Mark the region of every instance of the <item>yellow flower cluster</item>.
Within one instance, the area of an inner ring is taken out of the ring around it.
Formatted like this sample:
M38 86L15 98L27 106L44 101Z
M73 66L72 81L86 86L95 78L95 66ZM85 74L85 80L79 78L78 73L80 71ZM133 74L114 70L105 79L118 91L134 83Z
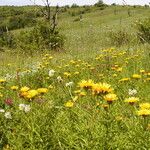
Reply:
M20 96L27 99L33 99L37 96L41 94L43 95L44 94L48 92L48 89L46 88L40 88L36 90L32 89L31 89L28 87L25 86L21 88L20 91Z
M105 94L109 93L113 91L113 88L110 87L112 86L106 83L94 83L94 81L90 79L89 80L85 81L87 80L83 80L79 83L78 84L80 88L89 89L91 89L94 95Z
M111 88L111 85L106 83L97 83L96 85L95 83L92 89L93 93L95 94L93 95L105 94L113 92L113 88Z
M146 117L146 116L150 115L150 103L143 103L139 105L140 109L141 110L137 111L137 114L140 116Z
M85 81L87 80L83 80L79 83L78 84L81 88L90 89L92 89L95 84L93 80L89 79L90 80Z
M110 104L114 101L118 99L117 95L115 94L110 93L106 95L105 94L104 98L108 103L109 104Z
M123 101L129 103L131 105L133 105L139 101L139 98L135 97L131 97L127 98Z

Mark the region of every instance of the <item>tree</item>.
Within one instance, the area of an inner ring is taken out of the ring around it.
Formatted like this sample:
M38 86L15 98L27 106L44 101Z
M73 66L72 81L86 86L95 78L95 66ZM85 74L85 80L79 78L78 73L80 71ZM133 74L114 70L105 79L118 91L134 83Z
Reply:
M32 1L34 0L29 0L32 2L37 6L39 7L42 13L45 18L45 19L49 24L50 30L51 28L52 33L54 33L56 28L58 24L57 20L57 16L60 10L58 4L55 8L55 11L52 11L51 8L50 4L50 0L42 0L44 4L44 8L39 6L36 4L36 0Z
M94 6L101 7L103 7L105 5L103 1L104 0L99 0L98 2L94 4Z

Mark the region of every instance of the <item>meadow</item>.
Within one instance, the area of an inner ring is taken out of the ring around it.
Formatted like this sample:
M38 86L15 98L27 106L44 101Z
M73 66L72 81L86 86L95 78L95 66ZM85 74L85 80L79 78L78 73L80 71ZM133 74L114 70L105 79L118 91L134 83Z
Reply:
M63 51L52 51L47 50L41 51L33 51L32 55L21 52L16 49L4 48L5 51L0 52L0 145L0 149L5 150L100 150L148 150L150 147L150 56L150 47L149 43L141 43L137 37L136 22L149 17L150 9L140 6L134 7L111 6L103 10L92 8L90 12L83 14L82 19L78 20L79 15L71 16L71 12L78 12L80 8L69 9L70 13L65 12L60 14L59 19L59 24L60 32L66 37ZM12 31L16 34L22 30L28 30L33 27L26 28ZM129 7L131 12L128 15Z

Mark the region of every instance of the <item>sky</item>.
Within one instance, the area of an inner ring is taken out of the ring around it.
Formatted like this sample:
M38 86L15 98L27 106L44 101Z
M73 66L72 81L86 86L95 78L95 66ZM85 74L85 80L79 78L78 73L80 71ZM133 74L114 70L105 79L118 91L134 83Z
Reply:
M79 5L87 5L94 4L99 0L50 0L51 4L52 5L56 5L58 4L60 6L67 5L71 5L71 4L75 3ZM0 0L0 5L14 5L18 6L23 5L33 5L33 3L31 2L35 1L37 5L38 4L39 5L43 5L43 2L41 2L45 0L31 0L31 1L29 0ZM125 0L127 4L134 5L142 5L149 4L150 0ZM103 0L104 3L110 4L114 3L118 4L122 4L123 0Z

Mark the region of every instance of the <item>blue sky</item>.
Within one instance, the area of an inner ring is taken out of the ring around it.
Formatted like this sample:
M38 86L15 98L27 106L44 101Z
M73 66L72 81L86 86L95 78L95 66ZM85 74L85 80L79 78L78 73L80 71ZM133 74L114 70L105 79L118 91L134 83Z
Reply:
M49 0L51 1L51 5L57 5L57 4L61 6L62 5L70 5L74 3L79 4L77 5L93 4L97 2L99 0ZM30 0L0 0L0 5L29 5L34 4L30 2ZM147 4L150 2L150 0L125 0L127 3L133 5L138 4L142 5ZM114 3L121 4L122 4L123 0L103 0L105 3L110 4ZM41 4L41 5L43 4L42 0L34 0L36 1L37 4ZM33 1L35 1L33 0L31 0Z

